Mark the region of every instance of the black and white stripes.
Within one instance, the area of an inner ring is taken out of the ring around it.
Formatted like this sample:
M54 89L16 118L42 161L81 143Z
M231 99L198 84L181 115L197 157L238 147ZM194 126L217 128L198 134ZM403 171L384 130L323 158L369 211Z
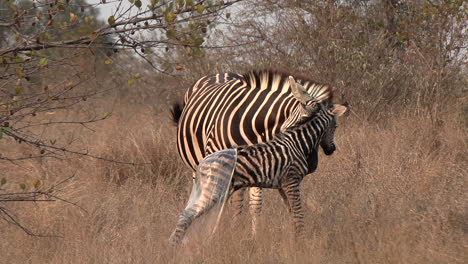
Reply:
M263 71L253 71L243 75L235 73L223 73L201 77L192 87L186 91L184 98L184 107L178 122L178 138L177 143L179 153L185 164L194 169L205 156L216 151L234 146L249 145L270 140L276 134L298 121L303 113L299 107L299 102L292 96L287 74L265 70ZM324 86L303 78L297 80L313 98Z
M178 121L177 144L179 154L186 165L194 169L206 155L224 149L244 145L250 145L271 140L274 135L292 126L306 114L298 101L292 94L288 78L289 74L266 70L252 71L242 75L235 73L223 73L202 77L185 93L183 110L180 116L174 116ZM321 93L326 86L314 82L304 77L296 77L298 83L302 85L309 96L320 99ZM255 214L260 213L262 201L262 189L252 188L250 192L251 202L251 210L254 214L253 222L255 222ZM238 214L242 210L243 190L234 194L233 203ZM308 157L309 173L315 169L317 162L317 156L315 152ZM255 233L255 223L253 223L253 230ZM330 101L329 97L324 101Z
M335 128L335 117L344 113L348 109L341 105L332 105L326 102L331 93L327 87L323 87L317 98L310 97L301 85L296 85L294 79L290 77L291 85L295 96L306 114L297 124L276 136L267 142L221 150L203 159L197 167L195 185L189 203L180 217L176 228L170 238L171 243L176 244L180 242L191 222L211 208L220 201L224 193L247 187L273 188L278 189L293 215L294 224L296 232L299 236L303 236L304 222L304 216L301 204L299 185L303 178L308 172L308 156L317 150L319 143L327 153L331 153L336 149L333 140Z

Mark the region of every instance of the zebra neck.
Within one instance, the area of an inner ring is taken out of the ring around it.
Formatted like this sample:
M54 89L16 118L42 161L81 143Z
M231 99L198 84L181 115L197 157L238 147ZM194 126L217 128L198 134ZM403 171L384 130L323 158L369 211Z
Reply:
M306 122L296 127L292 128L285 133L290 137L295 144L295 147L301 151L305 155L310 154L313 150L317 149L319 143L324 133L330 122L330 117L327 115L319 115Z

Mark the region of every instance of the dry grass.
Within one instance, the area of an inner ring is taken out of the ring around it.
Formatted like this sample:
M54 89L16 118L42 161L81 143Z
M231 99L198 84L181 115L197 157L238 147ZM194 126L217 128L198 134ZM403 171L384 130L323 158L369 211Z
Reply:
M212 240L199 243L192 241L178 252L169 249L166 242L186 201L191 184L189 171L180 161L175 150L175 127L170 126L163 113L155 117L148 109L125 108L127 111L117 111L112 119L96 126L97 132L91 135L80 133L81 141L96 153L128 161L151 162L152 165L132 166L113 164L86 159L63 161L30 161L19 167L3 163L2 175L18 175L17 182L39 178L44 182L44 188L57 182L76 172L76 176L56 192L85 208L87 212L62 202L8 205L10 209L14 209L23 223L38 233L62 236L60 237L30 237L14 226L0 222L0 250L2 263L436 263L463 263L468 257L468 216L466 198L467 154L466 127L459 118L449 113L443 116L444 122L432 121L427 117L392 117L376 124L360 120L352 116L343 119L337 133L338 151L331 157L321 156L318 172L307 177L302 184L307 226L307 239L302 246L295 244L288 214L275 191L267 191L259 238L255 241L249 240L248 218L244 216L237 220L225 217L218 232ZM2 141L0 149L12 146L11 142ZM14 180L7 185L14 189Z

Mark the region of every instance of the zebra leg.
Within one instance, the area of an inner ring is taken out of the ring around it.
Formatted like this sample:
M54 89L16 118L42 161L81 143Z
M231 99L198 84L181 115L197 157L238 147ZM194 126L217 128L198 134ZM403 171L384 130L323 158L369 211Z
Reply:
M171 235L169 239L169 243L171 246L175 246L179 244L182 240L189 226L190 226L194 219L200 216L200 212L198 212L192 209L185 209L181 215L180 215L176 228Z
M211 181L204 181L198 177L194 179L194 183L190 197L186 207L180 216L175 229L169 239L170 245L175 246L181 242L187 230L193 221L205 213L221 200L225 190L229 182L225 182L219 181L215 183Z
M233 178L237 156L237 149L228 149L226 150L217 152L208 156L201 162L197 168L191 194L187 205L180 217L176 227L169 240L170 244L173 245L180 243L192 221L200 216L213 207L216 203L221 202L223 203L215 225L215 230L218 223L224 204L230 189L231 181Z
M263 192L262 188L256 187L253 187L249 188L249 209L252 219L252 237L256 237L258 221L262 208L263 196Z
M291 209L289 204L288 199L283 189L278 189L280 195L289 213L291 213Z
M290 210L292 213L294 225L295 229L296 237L302 239L305 237L304 230L304 214L301 201L299 185L299 182L295 181L283 187L289 203Z
M238 216L242 213L243 209L244 196L246 188L241 188L233 193L231 200L231 204L233 207L234 212L234 216Z

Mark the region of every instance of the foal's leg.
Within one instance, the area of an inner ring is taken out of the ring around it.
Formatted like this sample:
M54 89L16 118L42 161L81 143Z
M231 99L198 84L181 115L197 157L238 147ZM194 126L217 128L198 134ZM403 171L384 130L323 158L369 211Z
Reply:
M234 212L234 216L238 216L242 213L243 207L244 197L246 188L241 188L233 193L232 196L231 200L231 204L233 207Z
M182 240L188 228L194 220L200 216L207 210L212 207L212 205L208 207L210 208L191 208L185 209L179 218L177 225L170 237L169 240L170 245L174 246L179 244Z
M257 232L258 220L259 217L262 209L263 196L263 192L262 188L256 187L253 187L249 188L249 208L250 214L252 218L252 233L253 237L255 237Z
M197 168L192 191L187 205L180 217L176 227L170 238L170 243L174 245L179 243L185 234L192 221L203 214L217 203L221 201L224 202L227 194L229 193L230 185L234 172L237 155L237 149L228 149L214 153L204 158ZM220 216L219 214L216 225L217 225Z
M169 241L170 245L178 245L183 238L188 228L194 220L202 215L220 201L225 192L226 186L230 183L217 178L217 182L206 182L197 177L194 182L190 198L186 207L180 216L175 229L171 235Z
M283 189L278 189L280 195L289 213L291 213L291 209L289 204L288 199Z
M282 186L287 198L289 205L290 209L292 213L295 232L297 237L302 239L305 236L304 231L304 214L301 201L299 185L299 181L294 181L294 180Z

